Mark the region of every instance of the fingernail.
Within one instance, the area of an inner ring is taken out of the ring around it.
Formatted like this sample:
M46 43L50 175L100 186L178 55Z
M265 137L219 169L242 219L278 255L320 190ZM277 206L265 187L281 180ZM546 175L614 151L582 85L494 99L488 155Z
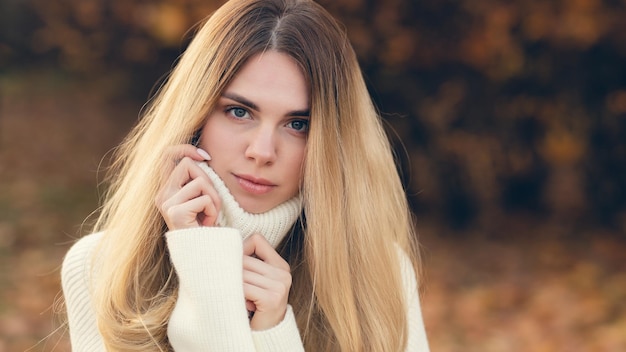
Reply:
M204 150L199 148L197 150L198 155L199 155L204 158L204 159L208 161L211 160L211 156Z

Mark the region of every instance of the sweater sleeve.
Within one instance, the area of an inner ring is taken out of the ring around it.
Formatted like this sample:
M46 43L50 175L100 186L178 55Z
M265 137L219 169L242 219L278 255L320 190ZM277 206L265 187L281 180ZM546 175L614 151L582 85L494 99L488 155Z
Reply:
M408 305L408 310L407 314L409 335L406 350L408 352L418 351L421 352L429 352L429 347L421 310L418 287L414 270L408 256L401 250L399 250L400 266L402 272L402 276L405 289L405 295Z
M73 351L78 352L86 351L91 352L105 351L104 345L101 336L97 327L97 323L90 292L91 272L90 274L92 252L103 234L99 233L83 237L71 247L64 258L61 273L62 288L66 307L70 338Z
M167 242L172 262L179 278L179 291L177 301L168 325L168 337L173 348L178 352L209 351L302 351L303 347L293 312L289 306L283 321L273 328L262 331L252 331L249 325L243 289L243 252L241 235L237 229L221 227L204 227L173 231L167 234Z

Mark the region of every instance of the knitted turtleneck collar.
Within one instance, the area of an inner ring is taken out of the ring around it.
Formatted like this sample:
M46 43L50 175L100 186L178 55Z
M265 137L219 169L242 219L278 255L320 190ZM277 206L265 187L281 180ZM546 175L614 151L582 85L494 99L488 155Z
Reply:
M293 225L300 214L302 209L301 197L297 196L264 213L256 214L249 213L242 209L225 185L223 181L207 163L203 162L197 163L208 175L222 201L221 211L216 222L218 226L235 228L239 230L244 239L252 234L257 233L262 234L275 249Z

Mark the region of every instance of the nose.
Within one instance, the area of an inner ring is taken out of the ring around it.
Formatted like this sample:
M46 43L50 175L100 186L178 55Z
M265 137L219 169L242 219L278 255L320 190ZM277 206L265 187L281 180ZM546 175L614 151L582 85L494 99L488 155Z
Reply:
M251 131L248 145L245 154L246 158L254 161L259 166L272 164L276 160L277 154L277 144L275 132L271 126L259 126L259 128Z

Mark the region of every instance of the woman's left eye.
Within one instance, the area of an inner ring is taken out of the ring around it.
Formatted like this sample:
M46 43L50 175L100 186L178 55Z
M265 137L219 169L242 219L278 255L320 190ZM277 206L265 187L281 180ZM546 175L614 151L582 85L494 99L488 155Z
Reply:
M242 108L237 107L234 107L227 109L227 112L235 118L240 119L247 118L248 112L248 111Z
M298 132L307 132L308 130L309 124L308 120L305 120L301 119L299 120L294 120L289 122L288 127L292 128Z

